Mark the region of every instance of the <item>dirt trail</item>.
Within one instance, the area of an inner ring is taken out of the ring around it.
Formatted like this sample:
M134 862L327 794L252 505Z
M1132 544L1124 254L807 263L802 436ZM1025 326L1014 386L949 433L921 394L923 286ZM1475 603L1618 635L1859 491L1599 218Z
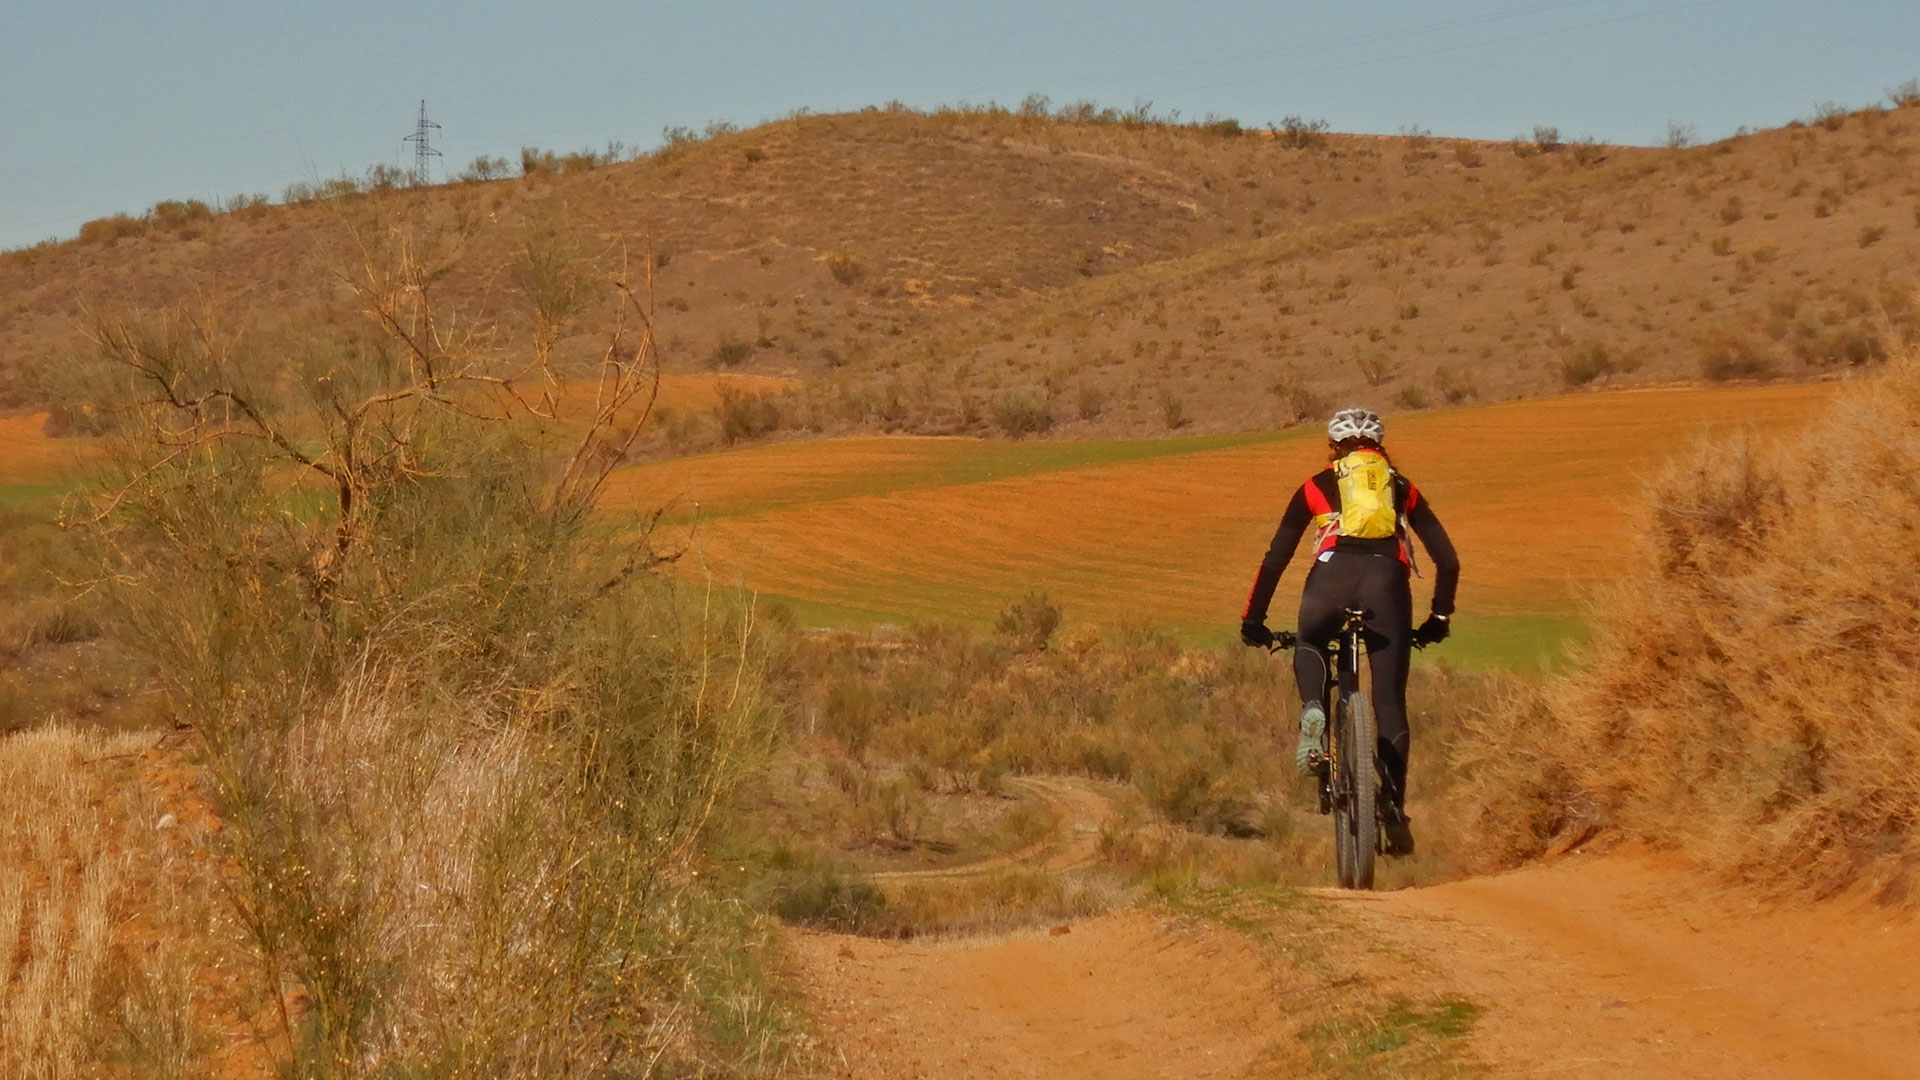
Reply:
M1347 903L1362 924L1427 960L1469 997L1488 1005L1475 1045L1501 1076L1727 1078L1912 1077L1920 1074L1920 934L1912 920L1855 900L1775 908L1715 890L1691 873L1643 853L1629 851L1603 856L1577 856L1518 872Z
M1268 965L1239 936L1225 929L1129 910L1079 925L1071 931L989 944L902 944L800 931L788 939L806 990L833 1049L837 1075L867 1080L971 1080L990 1077L1100 1080L1193 1080L1240 1075L1267 1050L1283 1023L1268 986Z
M1920 925L1859 901L1769 907L1716 889L1693 873L1637 850L1576 856L1514 873L1389 894L1322 893L1329 918L1379 954L1372 966L1385 993L1460 994L1485 1007L1468 1047L1494 1077L1873 1078L1920 1074ZM1285 980L1258 948L1230 930L1133 911L1093 920L1066 933L993 943L900 944L795 932L792 952L826 1035L839 1052L842 1075L883 1080L972 1076L1199 1077L1239 1075L1258 1060L1261 1074L1287 1075L1305 1059L1299 1048L1275 1044L1291 1026L1274 988Z
M1070 869L1092 861L1097 853L1100 827L1112 816L1112 805L1103 797L1059 778L1023 777L1010 780L1008 785L1024 789L1046 804L1055 817L1047 834L1020 850L956 866L922 870L876 872L870 876L879 883L975 876L1018 863L1054 871Z

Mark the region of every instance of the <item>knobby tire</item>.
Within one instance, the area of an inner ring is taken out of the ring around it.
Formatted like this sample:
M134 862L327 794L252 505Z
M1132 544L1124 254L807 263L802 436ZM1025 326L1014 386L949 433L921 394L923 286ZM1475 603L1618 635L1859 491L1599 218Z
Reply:
M1337 720L1334 750L1337 785L1333 817L1335 826L1337 872L1341 888L1369 890L1373 887L1378 824L1376 810L1379 780L1374 765L1377 742L1377 723L1369 692L1357 689L1343 694Z

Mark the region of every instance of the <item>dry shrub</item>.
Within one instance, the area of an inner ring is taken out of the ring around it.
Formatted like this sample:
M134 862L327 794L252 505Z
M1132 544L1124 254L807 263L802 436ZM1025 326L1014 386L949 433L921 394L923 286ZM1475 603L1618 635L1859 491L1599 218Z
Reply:
M152 662L176 714L199 734L237 868L231 896L273 985L299 988L307 1005L279 1010L290 1073L307 1078L413 1075L499 1078L756 1072L779 1052L777 1012L756 982L756 931L698 879L704 834L769 733L752 612L650 572L661 563L643 530L606 527L591 516L602 482L637 437L656 377L646 305L633 304L641 328L614 327L590 416L572 425L557 413L551 351L585 300L579 276L536 256L517 275L532 309L531 341L509 349L495 329L428 306L428 281L462 248L399 226L369 235L357 296L374 325L263 344L198 313L103 326L99 340L128 389L115 479L96 493L86 520L120 635ZM383 356L385 363L337 364L341 356Z
M1569 387L1583 386L1619 370L1605 342L1593 341L1576 348L1560 360L1560 369L1563 382Z
M718 400L712 411L723 442L728 445L770 434L781 427L783 419L779 402L769 395L741 390L724 381L718 387Z
M1721 382L1733 379L1763 377L1773 373L1774 365L1763 344L1740 330L1721 328L1709 332L1698 339L1697 350L1701 374L1711 382Z
M1269 125L1279 146L1290 149L1316 149L1326 146L1329 127L1326 121L1318 119L1308 119L1295 115L1288 115L1277 125Z
M1602 598L1582 665L1536 689L1520 688L1472 721L1474 731L1457 745L1471 808L1497 859L1524 858L1600 825L1678 845L1703 861L1761 882L1826 891L1865 881L1882 886L1886 897L1905 896L1919 859L1920 779L1911 766L1920 754L1920 575L1911 558L1920 512L1920 359L1910 351L1879 380L1842 396L1828 422L1798 441L1770 447L1737 437L1703 447L1652 483L1639 568Z
M1062 610L1043 590L1032 590L1003 609L996 621L996 629L1021 648L1037 651L1045 650L1061 624Z
M143 235L149 227L147 222L122 213L84 222L80 228L78 238L83 243L108 243L123 238Z
M822 259L832 277L839 283L850 286L856 284L866 276L866 266L854 256L843 252L828 252Z
M1368 387L1379 387L1393 380L1397 373L1399 365L1391 355L1382 350L1375 350L1371 352L1357 354L1354 361ZM1413 311L1417 316L1417 307Z
M1096 384L1084 383L1077 388L1076 395L1077 413L1080 419L1090 421L1098 418L1104 409L1107 401L1107 392Z
M1312 384L1296 363L1288 362L1280 366L1269 389L1280 404L1282 427L1319 418L1330 408L1330 397Z
M992 423L1005 435L1016 438L1044 434L1052 428L1056 422L1045 394L1030 389L1008 391L995 396L991 404Z
M0 511L0 661L12 660L38 646L82 640L91 634L86 617L66 598L57 594L54 575L59 537L55 530L17 511Z

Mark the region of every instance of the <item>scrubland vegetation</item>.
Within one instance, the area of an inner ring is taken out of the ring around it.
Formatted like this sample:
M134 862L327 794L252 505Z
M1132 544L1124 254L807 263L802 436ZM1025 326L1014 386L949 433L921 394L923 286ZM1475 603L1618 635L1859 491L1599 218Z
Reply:
M1259 883L1313 884L1328 880L1331 836L1315 811L1312 784L1292 774L1294 694L1286 662L1252 650L1188 650L1149 626L1060 629L1062 613L1040 594L1011 603L993 633L928 623L902 633L810 635L797 641L784 666L789 757L750 785L748 827L766 833L736 837L774 877L757 884L788 919L836 929L900 936L1027 925L1146 897L1182 895L1196 888ZM976 853L1019 848L1047 826L1024 815L1047 812L1008 783L1021 775L1078 777L1113 808L1099 830L1096 860L1072 874L1050 875L1020 866L956 881L924 880L880 889L861 881L858 871L927 864L959 845ZM1447 768L1457 717L1483 700L1485 681L1436 668L1419 672L1412 698L1418 734L1412 786L1423 805L1437 807L1451 786ZM1454 844L1444 819L1435 811L1422 856L1387 870L1392 881L1421 881L1456 872L1471 855ZM968 800L992 822L985 830L942 804Z
M65 524L88 545L105 631L146 666L174 724L191 731L231 868L223 891L253 960L252 1015L270 1058L301 1076L760 1074L785 1060L787 1016L759 963L765 930L701 880L703 836L736 784L759 765L771 735L762 632L735 598L655 574L672 555L652 550L644 523L610 524L591 515L602 482L644 425L658 375L643 281L617 281L628 319L611 327L585 415L566 417L550 350L595 280L530 250L516 278L529 313L518 341L432 304L430 285L461 248L433 222L370 221L348 301L368 315L357 332L259 333L199 310L102 321L95 396L112 460L100 482L69 504ZM128 1029L119 1052L158 1069L217 1039L181 1036L161 1055ZM84 937L66 952L75 975L45 977L85 1002L100 943ZM117 898L89 885L84 916L98 921ZM107 1008L86 1018L97 1038L118 1006L102 991Z
M1654 481L1637 563L1601 600L1578 663L1547 678L1416 671L1412 803L1422 854L1384 868L1385 883L1420 883L1607 835L1644 835L1755 882L1911 899L1918 590L1905 558L1920 524L1920 364L1904 290L1914 262L1913 94L1889 110L1824 110L1810 123L1705 147L1603 148L1544 127L1510 144L1341 136L1298 116L1258 129L1077 106L870 112L672 133L660 153L523 151L519 165L486 158L444 189L385 174L218 208L183 202L89 224L77 241L0 257L0 392L103 448L53 526L39 486L0 487L0 780L13 795L0 835L0 1070L25 1076L759 1076L804 1069L810 1042L781 985L775 921L884 936L986 932L1074 918L1147 898L1198 911L1243 887L1325 882L1328 832L1291 765L1295 702L1284 665L1252 650L1188 648L1145 618L1091 624L1038 591L1007 602L994 628L912 621L868 631L813 631L698 572L661 507L678 492L636 490L629 462L793 434L875 431L1039 437L1236 431L1301 422L1350 397L1409 411L1638 381L1865 375L1804 440L1716 440ZM1086 858L1062 870L1025 856L1071 826L1043 779L1104 808ZM988 461L887 461L882 471L1011 474L1046 466L1005 454ZM725 513L798 506L798 496L743 482ZM1106 443L1083 460L1109 464L1148 452Z
M1912 835L1920 800L1911 763L1919 749L1920 666L1920 576L1912 562L1920 516L1920 354L1909 348L1896 357L1883 377L1850 390L1803 437L1772 442L1725 438L1691 448L1651 483L1639 560L1628 576L1602 594L1578 666L1540 685L1515 687L1500 705L1474 718L1462 743L1469 807L1495 856L1518 860L1599 829L1650 838L1752 882L1824 893L1861 883L1889 902L1911 903L1917 859Z

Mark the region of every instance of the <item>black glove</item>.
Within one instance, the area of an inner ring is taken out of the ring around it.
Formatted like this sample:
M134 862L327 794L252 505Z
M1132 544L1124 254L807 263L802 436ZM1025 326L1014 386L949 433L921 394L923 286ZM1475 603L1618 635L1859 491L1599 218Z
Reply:
M1250 647L1270 648L1274 640L1274 634L1261 620L1245 619L1241 625L1240 636L1243 643Z
M1444 641L1450 634L1450 622L1449 617L1431 613L1426 620L1412 633L1412 644L1416 647L1421 648Z

